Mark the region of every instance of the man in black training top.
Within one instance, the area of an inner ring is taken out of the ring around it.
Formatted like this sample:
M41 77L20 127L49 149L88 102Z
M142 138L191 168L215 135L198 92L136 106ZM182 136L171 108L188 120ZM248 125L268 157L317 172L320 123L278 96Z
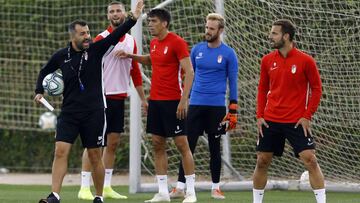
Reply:
M46 75L60 68L62 72L64 83L63 102L61 112L58 118L55 140L56 140L54 157L52 169L52 191L46 199L41 199L38 203L60 203L60 197L59 195L63 179L67 170L68 156L72 145L80 133L83 148L87 148L89 159L92 165L93 173L93 177L96 193L93 203L102 203L103 199L102 195L104 179L104 167L101 158L101 148L104 141L105 125L105 112L106 104L104 97L102 82L102 68L101 64L103 55L110 49L114 47L122 36L126 34L136 23L137 19L140 15L143 8L143 0L138 0L136 7L134 11L123 25L118 27L114 32L104 39L92 44L89 28L86 22L79 20L72 22L69 26L70 42L68 47L58 50L41 70L37 81L34 100L38 103L43 96L43 92L42 81Z

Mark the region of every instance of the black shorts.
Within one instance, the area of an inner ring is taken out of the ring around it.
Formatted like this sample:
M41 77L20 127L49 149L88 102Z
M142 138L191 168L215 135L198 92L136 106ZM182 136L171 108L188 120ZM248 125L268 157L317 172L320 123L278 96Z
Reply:
M173 100L159 101L149 100L148 112L147 119L147 127L146 132L149 133L165 137L172 137L181 135L185 135L185 130L184 126L185 124L185 120L181 120L177 119L176 114L177 108L180 100Z
M105 114L104 109L98 109L93 111L83 112L61 112L58 118L57 123L55 141L62 141L68 143L73 144L79 134L84 148L97 148L102 146L105 141L104 137L105 129Z
M106 134L113 132L117 133L121 133L124 132L124 100L118 100L110 99L106 99L107 104L106 113L106 117L107 125Z
M264 137L259 136L259 139L257 145L256 150L262 152L273 152L275 156L282 156L284 149L285 143L285 139L287 139L292 147L295 156L299 158L299 153L304 150L311 149L315 149L315 145L313 137L308 134L308 137L305 137L303 129L301 125L294 129L295 123L278 123L274 122L266 121L269 126L269 129L262 125L262 129Z
M187 120L186 125L186 131L188 136L194 136L203 135L205 131L208 134L220 135L225 134L225 126L221 126L220 124L226 114L226 107L224 106L212 106L194 105L190 105L189 108Z

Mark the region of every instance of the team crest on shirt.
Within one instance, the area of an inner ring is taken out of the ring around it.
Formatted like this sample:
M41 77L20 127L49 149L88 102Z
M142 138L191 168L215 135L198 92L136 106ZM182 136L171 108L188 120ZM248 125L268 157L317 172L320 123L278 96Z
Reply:
M154 45L154 46L151 50L151 52L154 52L156 48L156 45Z
M292 65L291 69L291 73L294 74L296 73L296 69L297 69L296 65Z
M164 50L164 54L167 54L168 50L168 46L166 46Z
M222 61L223 57L222 55L218 55L217 59L217 63L219 63L219 65Z

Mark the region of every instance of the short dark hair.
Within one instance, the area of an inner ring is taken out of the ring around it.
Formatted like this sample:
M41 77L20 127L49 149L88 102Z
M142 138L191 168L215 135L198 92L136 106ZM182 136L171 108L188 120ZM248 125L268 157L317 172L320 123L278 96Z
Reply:
M171 15L170 15L169 11L165 10L167 9L159 8L155 8L157 9L153 9L148 12L147 16L150 17L157 17L162 21L166 21L167 23L167 27L169 27L171 19Z
M75 30L76 25L85 26L87 26L88 25L86 21L82 20L76 20L72 22L68 25L68 31L69 33L73 33Z
M282 33L285 34L285 33L289 34L289 40L292 41L293 41L293 40L295 36L296 28L295 26L290 20L286 19L278 19L280 20L276 20L273 24L273 26L281 26Z
M108 6L108 7L112 5L119 5L123 7L125 10L125 6L122 2L118 1L113 1L109 3Z

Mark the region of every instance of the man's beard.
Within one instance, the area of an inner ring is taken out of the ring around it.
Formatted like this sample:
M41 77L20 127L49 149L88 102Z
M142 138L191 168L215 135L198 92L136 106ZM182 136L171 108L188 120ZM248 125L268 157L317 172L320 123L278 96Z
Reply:
M77 47L81 50L83 50L87 49L88 47L85 48L83 45L84 42L88 42L89 44L90 45L92 41L90 39L87 39L80 41L76 43Z
M272 48L276 49L280 49L284 47L285 42L282 38L279 42L270 41L273 42Z
M217 35L212 36L207 34L205 34L205 39L206 41L211 43L212 42L216 41L219 36Z
M112 26L117 27L123 24L125 20L126 19L121 19L117 20L111 20L111 22Z

